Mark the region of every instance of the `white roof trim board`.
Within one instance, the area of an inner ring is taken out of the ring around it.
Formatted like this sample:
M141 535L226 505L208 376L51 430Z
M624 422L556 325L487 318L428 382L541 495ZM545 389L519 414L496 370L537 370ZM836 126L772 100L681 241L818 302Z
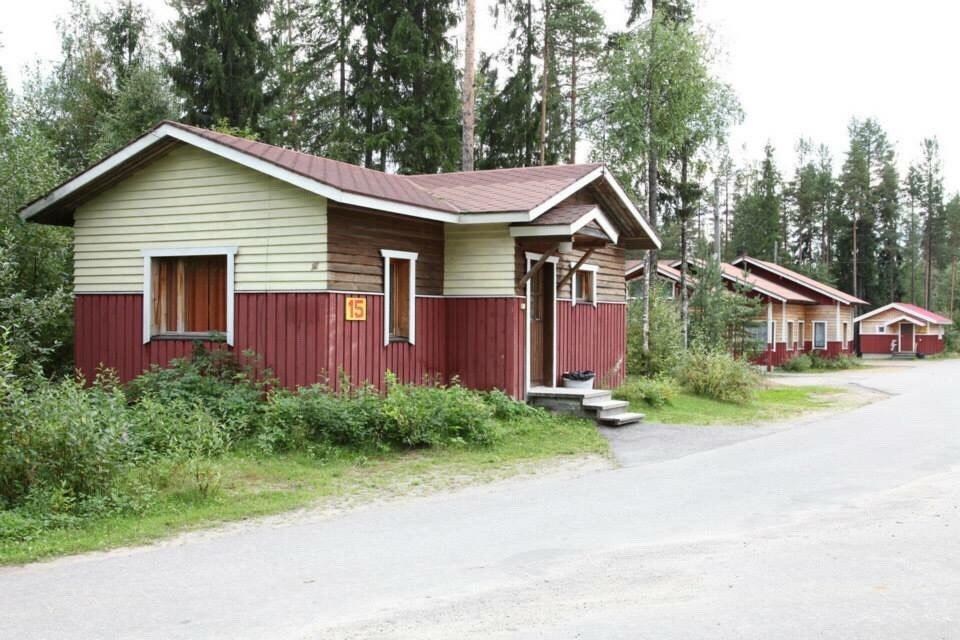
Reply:
M799 285L813 290L842 304L851 307L851 303L839 297L835 294L829 291L791 277L788 274L777 272L778 275ZM737 258L730 263L736 267L739 263L746 262L754 266L760 267L762 269L767 268L767 266L752 259L748 256L744 257L742 256Z
M905 315L913 318L922 320L924 324L941 324L919 315L909 309L904 307L898 303L894 302L883 306L854 318L854 322L859 322L892 309L896 309Z
M172 138L334 201L391 213L454 224L479 224L513 222L531 222L563 200L600 177L606 182L657 247L661 246L660 238L639 212L616 181L604 167L598 167L529 211L523 211L487 214L446 212L377 197L348 192L306 176L301 175L269 162L169 124L163 124L26 207L19 213L22 219L27 220L134 157L167 138Z
M909 316L904 314L897 317L889 321L882 323L887 326L905 321L918 326L927 326L929 323L925 321L921 321L915 317Z
M617 242L620 234L615 227L599 208L595 207L570 224L556 224L533 226L515 226L510 228L510 234L514 237L561 236L572 236L585 226L591 222L596 221L613 243Z

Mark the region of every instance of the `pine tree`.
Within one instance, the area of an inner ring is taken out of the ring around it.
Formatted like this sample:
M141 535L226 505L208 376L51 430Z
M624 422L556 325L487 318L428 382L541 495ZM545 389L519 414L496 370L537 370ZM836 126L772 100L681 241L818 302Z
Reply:
M187 121L193 124L208 127L224 119L232 126L259 130L261 116L268 101L263 87L269 68L269 51L257 24L267 8L267 0L171 0L178 16L167 37L176 57L168 66L168 71L182 102Z
M903 258L900 243L900 228L899 177L893 161L887 161L884 166L880 184L877 189L877 225L880 243L878 257L878 280L877 294L871 302L878 306L901 300L903 292L900 279Z
M814 258L814 241L818 228L817 203L818 167L810 157L812 150L812 142L802 139L798 144L798 160L794 178L784 191L785 199L792 205L789 214L781 216L787 223L787 233L789 237L790 255L796 264L810 264Z
M604 29L603 17L588 0L547 0L551 6L548 30L551 50L560 90L567 92L566 114L568 119L567 161L572 164L576 162L576 148L578 140L578 106L579 90L589 79L601 50L601 39ZM560 131L555 131L553 135L560 135Z
M923 279L923 306L930 308L935 304L934 293L935 271L944 266L944 218L942 166L938 142L934 137L923 140L922 157L919 169L921 177L921 190L920 209L922 213Z
M923 177L919 166L912 164L909 168L908 173L903 186L903 190L908 202L907 222L905 237L906 265L905 279L908 283L909 299L912 304L918 304L919 298L919 276L922 271L921 259L922 253L923 237L919 206L923 190Z
M753 180L748 193L737 202L734 214L732 243L736 252L745 253L761 259L773 260L781 232L780 221L781 216L780 177L774 162L772 145L768 143L765 148L765 155L760 168L759 175Z

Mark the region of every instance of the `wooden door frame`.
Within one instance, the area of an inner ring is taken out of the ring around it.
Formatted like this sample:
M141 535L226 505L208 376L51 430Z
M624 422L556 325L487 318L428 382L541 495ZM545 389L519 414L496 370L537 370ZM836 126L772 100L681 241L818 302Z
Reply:
M903 348L903 332L902 330L904 326L909 326L911 329L911 351L907 352L907 353L916 351L916 336L915 325L909 322L900 321L898 329L898 352L903 353L905 352Z
M531 277L526 281L525 302L526 311L525 318L524 375L524 396L531 387ZM551 360L552 372L550 388L556 386L557 366L557 275L559 261L559 256L551 256L545 261L552 265L553 273L553 309L551 315L552 329L551 333L552 341L552 355ZM525 252L524 261L527 273L536 262L542 258L542 254Z

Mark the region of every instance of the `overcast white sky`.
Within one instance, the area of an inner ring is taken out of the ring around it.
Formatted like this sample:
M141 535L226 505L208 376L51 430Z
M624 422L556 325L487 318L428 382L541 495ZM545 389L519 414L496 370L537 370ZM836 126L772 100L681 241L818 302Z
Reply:
M937 134L941 144L948 189L960 190L960 89L953 66L960 60L960 40L955 32L960 21L960 3L949 0L803 0L698 0L698 17L714 31L725 55L718 72L734 87L746 112L746 120L733 133L731 146L738 160L758 158L767 139L775 145L781 170L787 176L792 170L795 144L801 135L830 146L838 167L846 147L846 128L851 116L877 118L897 145L901 168L918 156L922 138ZM59 47L54 20L67 11L69 0L4 0L0 29L0 63L12 86L18 86L24 66L57 57ZM478 0L480 47L494 49L502 42L503 36L492 36L492 22L485 7L494 0ZM621 26L624 16L623 0L601 0L597 2L611 26ZM143 0L161 21L172 16L165 0ZM90 0L94 6L109 5L113 0Z

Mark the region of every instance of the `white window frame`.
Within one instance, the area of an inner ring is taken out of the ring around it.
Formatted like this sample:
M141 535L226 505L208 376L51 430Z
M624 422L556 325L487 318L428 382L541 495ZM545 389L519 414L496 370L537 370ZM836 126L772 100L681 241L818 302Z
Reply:
M579 267L576 271L589 273L591 281L591 299L589 302L593 307L597 307L597 274L600 268L596 265L584 264ZM578 305L577 276L576 272L571 277L571 286L572 306ZM571 269L576 266L576 262L570 262Z
M405 340L411 345L415 344L416 324L416 262L418 258L418 253L412 252L381 249L380 253L384 260L384 347L391 344L390 328L391 306L391 259L398 259L410 261L409 280L409 335ZM404 342L401 340L396 340L392 342Z
M238 248L234 246L197 246L190 247L150 248L141 250L143 262L143 344L148 344L153 337L152 333L152 263L154 258L167 257L210 256L222 255L226 257L226 344L234 346L234 289L235 271L234 266L235 258Z
M878 334L886 334L886 326L882 324L877 324L875 327L875 333Z
M798 350L802 350L805 349L805 321L800 319L797 323L797 334L796 338L797 340Z
M531 333L530 329L531 317L531 306L530 302L532 285L532 277L526 281L524 302L525 312L524 378L525 392L531 388ZM552 345L552 375L550 389L556 385L557 371L557 282L557 274L560 260L558 256L552 256L545 260L553 265L553 323L552 332L553 336ZM529 273L536 262L542 258L542 254L525 252L525 273Z
M791 351L795 350L796 343L795 326L795 321L789 320L786 324L786 330L785 328L786 336L786 347L787 351Z
M829 337L827 331L827 327L828 323L825 321L814 321L813 323L812 346L813 350L826 350L829 341ZM817 340L817 325L823 325L823 344L818 347Z

